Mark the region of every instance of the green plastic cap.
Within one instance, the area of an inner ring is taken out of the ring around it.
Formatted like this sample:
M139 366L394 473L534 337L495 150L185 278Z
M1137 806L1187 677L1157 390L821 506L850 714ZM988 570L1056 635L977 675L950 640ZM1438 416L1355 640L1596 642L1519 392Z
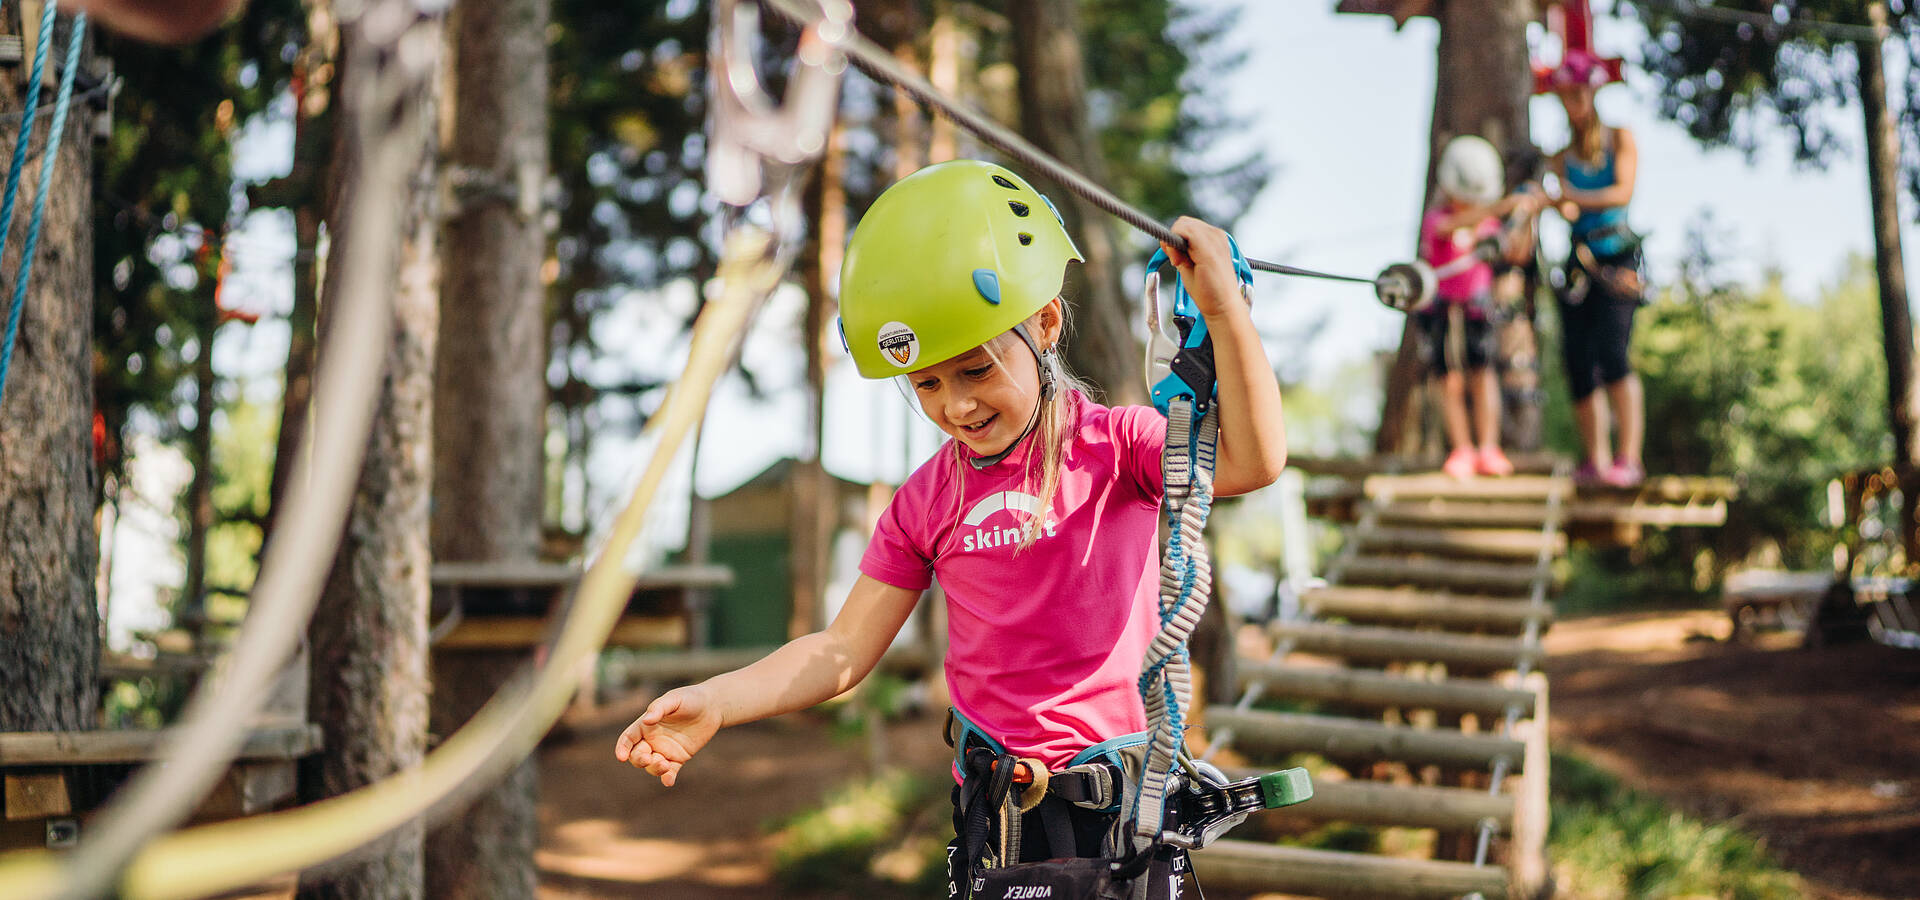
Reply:
M1310 776L1305 768L1296 768L1270 773L1259 777L1259 784L1266 809L1273 809L1300 803L1312 798L1313 792Z
M944 362L1011 330L1060 294L1068 261L1084 261L1050 202L1020 177L1004 167L976 160L958 160L929 166L897 182L881 194L855 228L841 271L840 302L842 336L861 376L874 379L889 378Z

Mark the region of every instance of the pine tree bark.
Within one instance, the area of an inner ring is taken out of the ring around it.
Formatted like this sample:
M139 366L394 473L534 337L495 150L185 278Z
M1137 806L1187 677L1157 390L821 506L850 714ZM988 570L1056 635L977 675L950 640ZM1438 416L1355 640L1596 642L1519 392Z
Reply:
M76 101L60 147L47 200L44 223L0 408L0 731L82 730L97 727L99 627L94 584L99 542L92 510L98 476L91 447L92 383L92 148L90 111ZM16 274L42 159L26 167L12 232L4 237L4 271ZM26 66L0 68L0 114L17 114L25 107ZM4 8L6 29L21 34L19 5ZM50 111L43 111L37 123L36 146L51 124ZM63 19L53 46L64 52L70 21ZM18 118L0 130L0 142L11 146ZM11 303L11 290L0 296L0 329ZM91 61L90 49L83 53L82 67Z
M453 114L447 154L459 206L445 224L447 256L436 402L433 550L436 561L530 561L539 557L546 403L544 295L539 275L546 251L541 196L548 169L548 69L545 38L551 15L550 0L480 0L456 7L451 28L454 63ZM427 893L434 898L532 898L535 886L533 855L537 837L534 763L528 761L428 838ZM523 653L436 653L431 728L441 736L456 730L519 668Z
M1065 294L1077 305L1073 339L1064 345L1066 361L1074 371L1093 380L1105 393L1105 401L1114 405L1146 402L1140 369L1141 352L1130 326L1132 305L1122 287L1120 249L1107 214L1035 172L1021 172L1052 199L1086 261L1070 268ZM1106 182L1104 158L1086 111L1086 75L1081 51L1076 0L1029 0L1008 5L1016 69L1019 73L1020 127L1025 137L1060 161L1100 183Z
M411 183L396 266L392 340L369 442L343 536L310 625L309 715L324 729L325 751L302 762L299 785L303 800L312 801L354 790L418 764L425 753L427 729L427 617L430 597L428 527L433 411L433 369L438 317L434 156L431 136ZM329 868L322 877L302 876L298 896L304 900L416 900L424 896L422 829L416 821L358 852L349 864ZM337 268L357 184L356 147L345 139L336 142L331 169L331 261ZM350 28L343 41L342 71L352 69L361 50ZM325 328L340 281L325 286L320 325Z
M1533 85L1525 31L1531 18L1532 0L1448 0L1436 12L1442 28L1437 48L1435 101L1430 134L1430 159L1422 210L1434 194L1439 151L1450 138L1471 133L1487 139L1508 158L1530 143L1529 97ZM1408 320L1387 383L1380 426L1376 434L1376 453L1409 454L1418 444L1419 394L1424 374L1417 357L1416 331ZM1539 391L1531 389L1502 399L1507 403L1531 406L1531 413L1516 408L1503 417L1502 443L1511 448L1537 448L1540 443ZM1538 357L1531 317L1518 315L1508 327L1523 331L1501 341L1496 367L1504 372L1520 365L1537 369Z
M1894 443L1894 465L1903 489L1902 540L1909 566L1920 558L1920 460L1920 387L1915 381L1913 325L1907 293L1897 195L1900 143L1888 105L1882 45L1890 35L1884 5L1872 2L1867 9L1878 39L1857 42L1859 91L1866 133L1869 186L1888 385L1888 420Z

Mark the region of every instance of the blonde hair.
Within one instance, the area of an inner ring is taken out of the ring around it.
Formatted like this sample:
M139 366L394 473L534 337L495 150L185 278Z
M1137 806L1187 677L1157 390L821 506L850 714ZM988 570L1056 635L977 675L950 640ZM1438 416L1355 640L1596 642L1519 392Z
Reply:
M1060 338L1050 347L1042 346L1037 364L1051 370L1052 393L1038 401L1041 405L1031 435L1021 438L1028 446L1008 457L1022 465L1026 486L1037 488L1038 509L1023 529L1015 554L1029 549L1044 531L1059 491L1065 456L1075 424L1075 407L1071 396L1076 392L1092 397L1095 390L1065 365L1059 352L1070 326L1070 306L1062 296L1059 300L1060 318ZM1006 350L1026 351L1025 342L1011 330L988 341L984 346L998 361ZM953 440L951 456L960 478L964 479L971 465L961 454L959 441ZM1037 343L1040 339L1043 307L1022 323ZM955 492L956 517L966 491L962 489ZM1047 383L1047 372L1042 372L1039 379L1043 385ZM1033 448L1040 447L1037 469Z

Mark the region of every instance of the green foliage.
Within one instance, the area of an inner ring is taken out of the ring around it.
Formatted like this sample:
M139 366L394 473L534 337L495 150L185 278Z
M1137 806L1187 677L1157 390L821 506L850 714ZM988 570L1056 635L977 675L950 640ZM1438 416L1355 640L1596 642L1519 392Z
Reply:
M96 379L95 400L110 435L104 475L121 475L120 441L134 413L148 413L168 440L179 435L182 411L192 406L191 363L205 350L203 336L218 328L213 296L220 236L241 208L232 173L232 140L237 126L264 111L285 90L290 72L285 61L304 36L304 17L294 0L255 0L238 19L210 37L185 47L158 47L108 34L99 37L98 53L111 57L122 87L113 100L113 130L96 154L94 260Z
M856 781L837 790L821 807L803 813L780 825L775 856L775 877L787 891L823 890L872 880L876 858L891 847L902 846L903 834L914 845L910 825L932 818L944 827L944 818L927 814L945 797L925 780L898 769L873 778ZM930 867L937 878L939 866L928 864L907 875L909 881L919 883Z
M189 696L191 686L186 678L172 676L116 681L102 694L103 727L107 729L158 729L174 722Z
M1553 758L1552 805L1549 849L1562 890L1575 896L1597 898L1724 897L1739 900L1788 900L1805 895L1796 877L1778 867L1759 840L1728 824L1710 824L1674 811L1656 799L1626 789L1611 775L1579 758L1561 754Z
M1714 8L1760 15L1795 27L1768 27L1740 21L1720 21L1689 14L1675 0L1621 0L1647 27L1649 38L1642 46L1642 67L1655 79L1661 115L1685 127L1696 140L1709 147L1734 147L1752 158L1774 130L1788 135L1797 160L1809 166L1820 166L1857 143L1844 135L1858 134L1859 119L1831 115L1832 109L1858 101L1856 38L1868 21L1868 0L1716 0ZM1906 91L1891 91L1888 102L1908 132L1920 125L1920 12L1910 3L1888 2L1892 38L1883 52L1889 56L1907 55L1906 69ZM1920 197L1920 157L1908 151L1901 158L1902 177L1911 196ZM1855 27L1843 33L1817 27L1824 22Z
M212 489L216 523L208 538L208 585L221 592L246 592L253 585L268 507L277 433L280 423L277 407L250 402L242 398L227 404L217 416L214 443L215 482ZM236 608L223 615L216 605L209 606L215 620L236 621L245 608Z
M1271 171L1258 148L1226 160L1211 159L1206 154L1245 122L1226 108L1214 87L1242 65L1245 56L1229 39L1241 13L1238 8L1203 10L1165 0L1081 0L1080 18L1092 106L1112 190L1161 220L1195 212L1224 225L1236 220L1265 184Z
M1633 361L1645 388L1647 422L1646 463L1651 472L1724 476L1735 479L1741 494L1730 503L1725 526L1712 530L1650 531L1634 550L1575 554L1575 571L1599 580L1584 587L1580 576L1570 585L1571 600L1600 609L1617 604L1612 598L1688 595L1706 590L1725 566L1751 560L1770 566L1824 569L1838 535L1823 525L1828 480L1890 457L1885 420L1885 383L1877 293L1867 260L1854 258L1837 280L1809 301L1787 296L1776 277L1755 285L1726 284L1717 277L1712 221L1696 225L1683 277L1636 317ZM1578 447L1564 404L1549 409L1549 434L1568 452Z

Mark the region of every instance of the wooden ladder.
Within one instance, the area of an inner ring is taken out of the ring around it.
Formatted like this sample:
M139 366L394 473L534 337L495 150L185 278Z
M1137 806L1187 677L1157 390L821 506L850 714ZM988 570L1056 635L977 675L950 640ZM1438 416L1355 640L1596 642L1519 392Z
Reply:
M1208 887L1331 897L1536 897L1547 891L1547 685L1540 671L1542 634L1553 620L1554 563L1566 552L1565 523L1573 489L1563 464L1551 474L1460 481L1435 474L1366 477L1357 523L1327 573L1327 586L1304 591L1298 615L1267 625L1274 652L1239 665L1240 703L1205 710L1210 756L1227 747L1258 762L1278 764L1291 754L1315 754L1350 771L1351 780L1315 777L1313 800L1268 815L1389 827L1424 828L1455 836L1452 859L1406 859L1366 853L1313 850L1242 840L1221 840L1195 855L1196 869Z

